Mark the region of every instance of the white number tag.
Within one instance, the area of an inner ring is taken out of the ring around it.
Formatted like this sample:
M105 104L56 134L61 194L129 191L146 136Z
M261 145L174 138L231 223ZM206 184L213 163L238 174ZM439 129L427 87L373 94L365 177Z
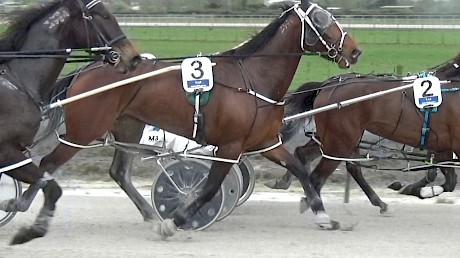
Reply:
M182 73L183 88L187 92L193 92L196 90L200 89L203 91L208 91L212 89L213 85L213 75L212 66L214 65L209 58L205 57L196 57L194 58L188 58L184 60L181 65Z
M428 76L430 77L425 77L416 79L413 84L414 95L415 103L418 108L437 107L442 104L442 99L441 86L440 82L438 78L433 76Z
M165 141L164 132L163 130L158 128L151 125L145 125L142 136L139 144L143 144L152 146L163 147L164 141Z

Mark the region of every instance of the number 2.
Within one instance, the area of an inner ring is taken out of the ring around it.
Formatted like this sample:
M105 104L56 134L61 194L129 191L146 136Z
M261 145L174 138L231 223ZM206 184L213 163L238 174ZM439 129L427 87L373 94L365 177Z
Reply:
M428 92L431 88L432 86L432 82L428 80L426 80L422 82L421 85L423 87L425 87L425 84L429 84L428 85L427 89L423 92L422 97L434 96L433 95L432 93L428 93Z

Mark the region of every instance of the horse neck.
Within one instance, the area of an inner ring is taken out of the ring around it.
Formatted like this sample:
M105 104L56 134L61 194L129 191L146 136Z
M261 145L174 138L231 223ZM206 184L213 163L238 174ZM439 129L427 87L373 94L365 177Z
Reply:
M440 68L436 71L436 76L442 79L447 80L457 78L457 80L460 76L460 60L457 60L458 58L459 57L455 58L453 62L448 63L447 65Z
M261 82L259 87L263 87L262 91L274 99L279 100L283 98L289 88L300 61L302 51L300 47L301 29L301 24L299 19L296 14L293 12L280 27L275 35L265 47L253 55L258 56L263 56L248 59L249 64L244 67L254 67L256 71L255 74ZM262 62L268 65L260 65L260 62ZM252 60L253 64L250 63Z
M15 58L5 64L5 76L22 91L27 92L35 101L40 102L46 101L45 98L54 85L65 64L65 58ZM59 32L50 33L41 22L37 22L37 24L33 25L29 31L28 35L19 52L47 50L54 50L73 47L71 42L65 37L58 35ZM62 27L60 31L72 30L69 25L67 28Z

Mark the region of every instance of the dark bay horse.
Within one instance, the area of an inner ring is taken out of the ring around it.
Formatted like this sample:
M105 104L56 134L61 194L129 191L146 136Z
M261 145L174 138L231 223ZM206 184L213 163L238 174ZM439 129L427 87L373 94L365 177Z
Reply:
M318 193L327 179L342 161L334 158L349 158L355 155L359 155L358 145L365 130L387 139L417 148L421 148L422 128L426 120L422 110L416 107L412 88L410 88L346 106L340 108L319 113L314 116L318 138L321 143L321 150L314 141L296 149L295 155L301 159L310 160L319 156L323 156L318 164L311 173L311 179ZM437 67L428 70L442 80L447 80L452 82L442 86L443 92L443 101L436 112L432 112L428 125L430 130L424 148L435 153L435 162L452 161L452 153L459 154L460 148L460 139L456 137L459 129L457 124L460 119L460 112L456 107L460 83L460 55ZM370 76L355 74L348 74L323 83L306 85L312 90L306 98L298 98L305 103L304 110L320 107L373 93L398 87L403 84L402 78L396 78L392 76ZM347 162L347 169L365 192L373 204L380 207L381 211L386 209L386 205L378 197L362 176L361 171L357 163ZM446 183L442 185L445 191L454 191L457 176L453 168L440 167L446 178ZM423 179L411 186L418 191L421 185L425 184L427 180Z
M55 211L55 204L63 192L49 173L33 164L28 152L28 148L32 143L39 128L42 117L41 108L50 101L50 93L70 53L68 49L110 46L119 53L120 58L115 64L117 72L126 72L133 69L140 60L138 53L124 35L114 17L99 0L62 0L52 2L42 7L30 8L10 17L10 24L5 34L0 39L0 129L0 174L5 173L14 178L31 185L19 200L7 200L0 203L0 209L10 212L27 210L38 191L42 188L45 198L44 205L33 225L29 227L21 229L12 240L11 244L20 244L45 235L48 230L49 222Z
M182 225L206 203L214 196L233 163L238 161L242 153L249 151L264 150L263 156L291 170L299 179L312 206L322 207L322 201L310 184L308 175L300 162L285 150L278 137L283 117L283 107L281 102L294 75L302 54L306 51L319 51L324 53L324 58L334 61L343 69L356 62L361 52L353 38L345 32L331 14L318 6L307 1L303 1L285 10L281 15L246 43L234 49L209 57L215 65L213 72L215 84L208 104L200 108L204 117L202 121L202 138L207 144L218 146L216 157L221 160L213 162L208 178L201 195L192 202L177 209L173 219L157 224L156 232L162 235L172 235L177 227ZM75 146L88 144L110 131L118 141L135 143L139 141L144 124L154 125L172 133L193 139L195 107L187 102L181 79L181 71L175 70L142 80L70 103L64 106L66 133L63 140L76 144L72 147L62 143L58 145L54 151L42 159L40 166L43 170L54 171L76 154L79 150ZM141 63L135 71L126 75L117 74L111 67L101 67L81 72L67 92L68 97L140 74L167 67L171 67L176 64L158 61L154 62L146 60ZM117 149L110 172L112 176L130 197L137 206L146 220L154 218L153 209L139 194L130 181L129 174L132 158ZM319 225L331 228L339 224L318 212L316 218Z

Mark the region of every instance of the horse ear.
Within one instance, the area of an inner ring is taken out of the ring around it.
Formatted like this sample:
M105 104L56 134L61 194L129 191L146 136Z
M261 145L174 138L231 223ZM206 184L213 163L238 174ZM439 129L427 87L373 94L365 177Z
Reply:
M301 0L301 4L300 6L302 10L306 10L311 4L309 0Z

